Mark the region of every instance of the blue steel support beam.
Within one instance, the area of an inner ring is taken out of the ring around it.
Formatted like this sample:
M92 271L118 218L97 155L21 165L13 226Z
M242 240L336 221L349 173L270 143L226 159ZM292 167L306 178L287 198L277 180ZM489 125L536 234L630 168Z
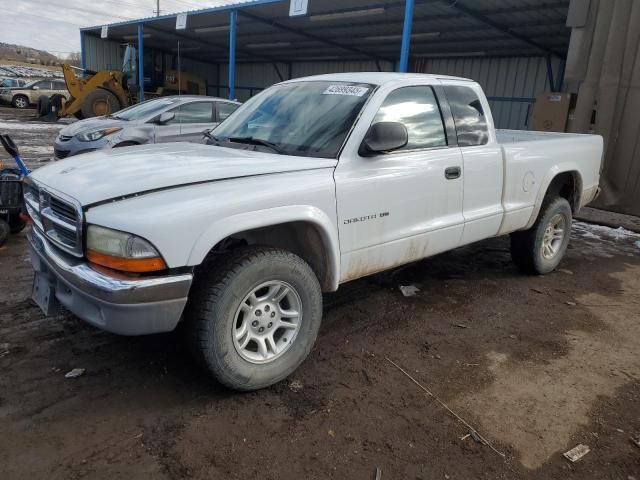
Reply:
M144 64L143 60L144 44L143 39L144 29L144 25L139 22L138 27L138 66L138 82L139 88L138 97L139 103L145 101L144 94Z
M85 32L81 30L80 33L80 47L81 65L82 69L86 69L87 68L86 57L86 47L85 42L86 36Z
M401 50L399 71L405 73L408 71L409 56L411 39L411 33L413 20L414 6L415 0L405 0L405 5L404 20Z
M237 14L237 10L233 9L230 13L230 22L229 45L229 49L228 82L229 86L228 99L235 100L235 65L236 43Z
M550 55L547 55L546 60L547 72L549 88L552 92L556 91L555 86L552 63Z

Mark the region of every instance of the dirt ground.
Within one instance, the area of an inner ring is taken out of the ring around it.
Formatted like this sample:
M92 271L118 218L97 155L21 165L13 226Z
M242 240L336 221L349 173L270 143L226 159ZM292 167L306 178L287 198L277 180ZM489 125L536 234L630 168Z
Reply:
M325 318L316 346L305 364L287 381L258 393L238 394L221 388L194 365L177 334L130 338L100 332L67 313L46 319L30 300L31 272L24 233L12 238L0 252L0 479L152 478L157 479L373 479L378 466L384 479L640 479L640 449L629 440L640 427L640 234L575 222L569 252L559 271L545 276L522 276L510 262L507 238L492 239L342 287L339 292L325 296ZM0 130L14 134L32 168L46 164L57 127L13 123L14 110L1 109ZM395 361L476 429L505 457L467 435L470 430L385 359ZM575 464L565 460L561 454L582 442L592 450ZM420 289L414 297L403 297L399 285L414 285ZM67 380L64 375L73 368L86 368L84 376Z

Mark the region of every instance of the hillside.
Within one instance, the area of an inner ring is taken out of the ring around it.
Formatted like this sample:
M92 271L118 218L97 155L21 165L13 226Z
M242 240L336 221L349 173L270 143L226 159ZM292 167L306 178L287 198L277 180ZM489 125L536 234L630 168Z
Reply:
M60 65L60 59L54 55L45 51L39 50L33 48L17 45L8 44L0 42L0 62L4 60L19 62L36 65Z

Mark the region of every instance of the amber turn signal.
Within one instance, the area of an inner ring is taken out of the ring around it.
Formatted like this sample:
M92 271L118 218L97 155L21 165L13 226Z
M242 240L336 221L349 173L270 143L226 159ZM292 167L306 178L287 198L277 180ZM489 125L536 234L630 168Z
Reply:
M110 255L91 250L87 250L87 259L92 263L115 270L126 272L141 273L158 271L166 269L167 265L161 257L124 258Z

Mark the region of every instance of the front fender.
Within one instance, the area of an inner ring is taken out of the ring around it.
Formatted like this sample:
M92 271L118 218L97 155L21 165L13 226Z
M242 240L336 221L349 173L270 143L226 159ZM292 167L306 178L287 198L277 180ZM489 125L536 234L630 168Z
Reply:
M198 239L191 250L188 261L188 265L199 265L215 245L224 239L234 234L253 229L294 222L307 222L313 224L320 233L327 257L327 264L329 268L329 284L336 290L340 276L340 260L339 243L336 225L332 223L328 216L321 210L315 207L307 205L293 205L272 208L238 214L223 218L209 226Z

